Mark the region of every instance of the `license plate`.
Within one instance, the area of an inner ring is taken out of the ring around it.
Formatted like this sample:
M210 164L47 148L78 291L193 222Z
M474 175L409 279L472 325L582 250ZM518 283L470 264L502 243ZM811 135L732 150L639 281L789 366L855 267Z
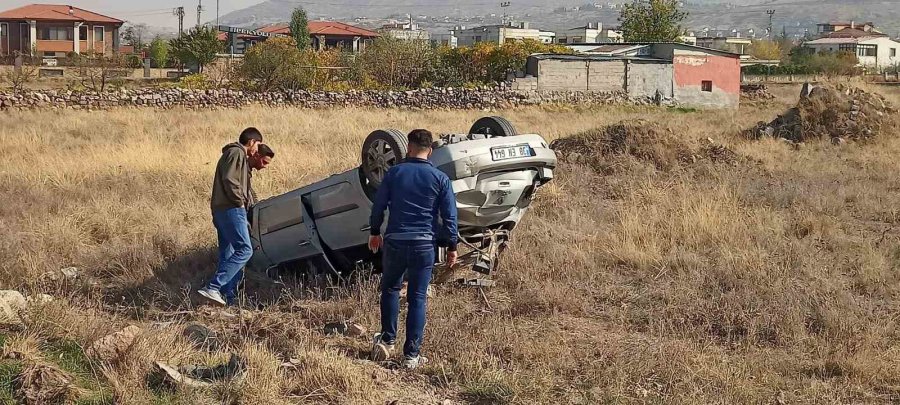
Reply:
M526 144L520 145L505 147L496 147L491 149L492 157L494 161L526 157L532 156L531 148Z

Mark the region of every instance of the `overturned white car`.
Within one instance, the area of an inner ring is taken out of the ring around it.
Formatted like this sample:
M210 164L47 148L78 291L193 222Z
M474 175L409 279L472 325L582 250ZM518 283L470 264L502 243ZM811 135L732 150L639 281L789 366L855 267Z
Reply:
M359 167L259 203L252 210L251 217L254 254L249 265L252 270L263 271L274 277L282 269L322 270L345 275L361 265L371 264L380 269L380 255L368 251L369 219L374 195L387 170L403 160L407 147L406 134L397 130L375 130L364 141L361 155L362 163ZM519 134L507 120L499 117L487 117L478 120L467 134L443 134L435 144L431 162L450 177L457 200L461 263L473 265L472 270L488 275L497 268L499 256L509 239L509 235L525 213L537 188L551 180L558 159L545 140L538 134Z

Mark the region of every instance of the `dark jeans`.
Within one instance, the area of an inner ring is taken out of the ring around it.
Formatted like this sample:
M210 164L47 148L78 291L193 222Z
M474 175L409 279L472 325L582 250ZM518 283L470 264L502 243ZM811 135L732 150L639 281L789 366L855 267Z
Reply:
M253 253L247 219L247 211L243 208L234 208L213 212L213 222L217 231L219 248L217 271L208 285L208 289L219 290L224 296L229 304L233 303L236 296L236 288L242 277L242 269L250 259Z
M383 341L390 343L396 341L399 312L399 293L406 274L408 281L407 293L408 309L406 324L406 338L403 348L404 355L408 357L418 357L424 333L426 313L427 289L432 277L432 272L435 260L435 245L430 241L399 241L387 240L384 245L383 260L383 272L381 284L381 321Z

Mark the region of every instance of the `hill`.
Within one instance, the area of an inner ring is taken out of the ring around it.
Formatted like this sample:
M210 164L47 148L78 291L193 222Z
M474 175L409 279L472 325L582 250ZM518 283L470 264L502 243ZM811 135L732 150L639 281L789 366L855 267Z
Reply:
M344 0L340 2L306 3L295 0L269 0L257 5L222 16L223 24L245 27L255 27L289 20L290 13L297 5L303 5L313 18L330 18L354 22L359 17L359 25L378 26L387 16L402 18L407 13L425 18L416 18L424 28L437 32L444 32L456 25L473 26L498 22L505 11L514 21L529 21L533 26L553 30L559 30L599 21L608 26L618 25L618 9L584 7L584 1L560 1L549 5L545 2L530 0L514 2L513 6L503 10L495 4L482 2L454 3L409 0L405 3L376 0ZM698 32L707 27L714 33L719 30L728 35L734 29L745 30L752 29L762 37L768 24L767 9L776 9L773 24L777 35L786 30L789 36L801 36L809 29L814 35L817 23L839 20L872 21L892 36L900 35L900 10L893 6L893 2L882 0L791 0L733 2L689 2L686 8L690 15L684 27ZM579 11L564 11L559 8L582 6Z

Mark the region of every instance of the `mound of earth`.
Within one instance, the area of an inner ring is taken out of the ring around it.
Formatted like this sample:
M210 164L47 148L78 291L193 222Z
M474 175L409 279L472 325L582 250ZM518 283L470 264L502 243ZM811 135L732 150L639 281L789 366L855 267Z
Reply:
M644 120L623 122L605 127L590 130L565 138L557 139L551 143L551 147L562 161L588 165L602 172L606 172L622 158L628 158L652 164L658 170L667 171L706 160L716 163L735 164L743 159L726 146L716 143L711 139L706 139L706 145L696 147L670 130Z
M830 139L836 142L847 140L865 140L880 135L893 120L892 115L898 111L879 94L867 92L858 88L843 85L810 87L806 84L796 107L792 108L769 123L761 122L755 127L745 132L745 136L752 139L767 137L783 138L795 142L801 142L813 139Z
M769 92L768 87L764 84L742 84L740 87L740 94L742 101L762 101L775 99L775 96Z

